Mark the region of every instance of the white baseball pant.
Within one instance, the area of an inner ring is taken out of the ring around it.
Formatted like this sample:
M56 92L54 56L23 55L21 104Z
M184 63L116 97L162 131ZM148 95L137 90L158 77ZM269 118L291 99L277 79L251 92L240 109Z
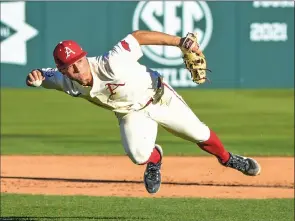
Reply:
M121 139L126 153L135 164L144 164L149 158L155 145L157 135L158 123L168 131L177 136L194 143L202 142L208 140L210 136L210 129L202 122L198 118L184 101L180 95L166 83L164 83L165 86L163 95L160 101L155 104L151 104L142 110L125 114L117 114L120 126Z

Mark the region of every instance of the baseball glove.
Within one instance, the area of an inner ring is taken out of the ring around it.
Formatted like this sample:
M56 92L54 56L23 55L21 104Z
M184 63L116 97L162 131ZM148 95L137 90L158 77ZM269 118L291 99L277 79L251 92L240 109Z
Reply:
M200 84L205 83L207 79L206 74L207 70L211 72L206 66L206 60L204 55L203 54L199 55L191 50L194 48L197 44L198 46L197 39L197 35L192 33L188 33L184 39L183 42L180 47L182 51L183 55L183 60L186 67L190 72L191 74L192 81L198 84Z

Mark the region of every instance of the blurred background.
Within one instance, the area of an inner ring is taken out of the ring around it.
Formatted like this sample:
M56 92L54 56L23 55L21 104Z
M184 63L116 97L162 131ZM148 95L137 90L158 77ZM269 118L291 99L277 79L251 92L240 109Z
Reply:
M77 41L88 52L88 56L95 56L103 54L128 34L137 29L160 31L179 36L185 36L187 32L197 32L200 44L207 58L208 66L212 71L209 75L211 83L198 86L191 82L190 75L184 68L179 49L172 47L150 46L143 47L144 55L140 62L158 70L185 99L200 119L216 131L230 150L239 153L254 155L294 155L294 112L293 108L294 98L294 1L204 2L190 1L114 2L53 2L1 2L1 145L3 154L123 154L117 122L113 114L100 109L82 100L72 98L59 92L37 88L26 88L25 77L33 68L54 67L52 51L58 42L69 39ZM191 146L192 144L175 137L160 129L158 141L168 148L166 154L181 155L206 154Z

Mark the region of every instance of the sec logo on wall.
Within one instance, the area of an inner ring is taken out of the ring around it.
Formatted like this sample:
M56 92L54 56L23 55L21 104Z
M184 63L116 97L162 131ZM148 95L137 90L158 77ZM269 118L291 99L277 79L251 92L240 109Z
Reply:
M137 30L141 29L146 30L150 30L164 32L173 35L184 36L189 32L197 33L201 49L204 50L210 41L213 29L213 21L211 11L206 2L202 1L149 1L145 2L139 2L134 13L132 26L133 30ZM153 61L160 64L168 66L177 66L183 64L181 51L177 47L157 46L143 46L142 49L144 54Z

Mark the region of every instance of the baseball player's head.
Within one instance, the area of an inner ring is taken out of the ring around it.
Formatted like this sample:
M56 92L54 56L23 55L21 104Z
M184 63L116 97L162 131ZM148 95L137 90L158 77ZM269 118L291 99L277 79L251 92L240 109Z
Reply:
M86 59L87 52L83 50L79 44L74 41L70 40L64 40L66 41L59 42L56 46L53 52L53 56L55 61L56 66L61 73L67 76L71 79L74 80L83 85L89 85L90 82L91 84L92 78L92 74L91 76L90 67L87 58Z

